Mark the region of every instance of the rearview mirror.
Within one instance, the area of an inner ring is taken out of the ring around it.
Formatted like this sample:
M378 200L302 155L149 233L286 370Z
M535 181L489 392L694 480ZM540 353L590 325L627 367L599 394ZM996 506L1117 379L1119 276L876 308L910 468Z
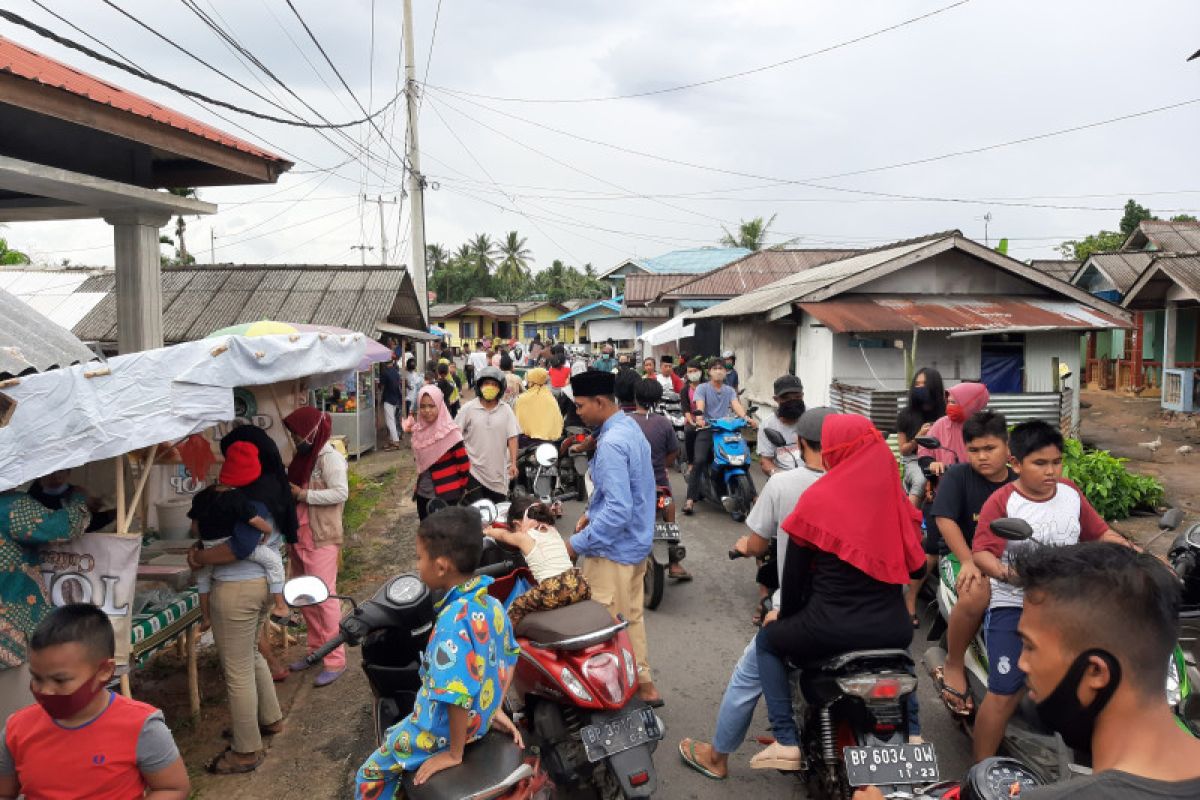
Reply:
M785 437L777 430L769 428L764 428L764 434L770 443L777 448L782 447L786 447L787 443Z
M479 513L484 527L490 526L497 518L498 514L496 504L492 501L488 499L482 499L471 504L471 507L476 509Z
M547 443L543 443L536 448L534 454L535 459L540 466L545 467L552 466L558 460L558 454L554 445Z
M316 576L305 575L294 578L286 582L283 589L283 595L286 603L292 607L304 607L318 605L329 599L330 592L323 580Z
M942 448L940 440L935 437L925 436L919 436L914 440L918 446L927 449L934 450Z
M1033 529L1027 521L1019 518L1000 518L991 523L990 528L993 533L1004 540L1017 542L1030 540L1033 535Z

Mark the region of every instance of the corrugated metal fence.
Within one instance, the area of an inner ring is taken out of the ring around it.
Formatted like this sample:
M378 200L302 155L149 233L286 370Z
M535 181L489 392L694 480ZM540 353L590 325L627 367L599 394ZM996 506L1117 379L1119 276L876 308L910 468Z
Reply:
M868 417L876 427L883 431L895 432L898 411L905 406L906 392L891 390L879 390L833 382L830 389L830 407L844 413L855 413ZM1060 393L1044 392L990 395L988 409L1004 414L1010 425L1033 419L1042 419L1060 429L1069 428L1072 401L1070 389Z

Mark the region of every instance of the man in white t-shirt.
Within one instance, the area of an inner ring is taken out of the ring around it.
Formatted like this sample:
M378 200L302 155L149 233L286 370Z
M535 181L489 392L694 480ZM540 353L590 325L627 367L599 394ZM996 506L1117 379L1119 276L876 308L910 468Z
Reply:
M781 575L788 538L781 528L783 522L795 507L804 491L821 477L823 469L820 447L820 431L824 418L834 410L822 407L807 410L797 425L804 463L796 469L776 473L765 484L745 523L751 532L735 542L734 549L747 556L764 556L775 541L777 555L774 566ZM721 779L728 775L728 756L742 744L747 735L755 707L762 692L753 638L736 664L721 702L712 744L685 738L680 743L678 751L686 764L710 778ZM772 610L763 621L764 626L774 621L778 611ZM779 607L779 593L777 589L772 606Z
M468 355L466 368L467 372L468 384L474 387L475 377L484 368L489 365L485 345L482 341L476 342L476 350Z

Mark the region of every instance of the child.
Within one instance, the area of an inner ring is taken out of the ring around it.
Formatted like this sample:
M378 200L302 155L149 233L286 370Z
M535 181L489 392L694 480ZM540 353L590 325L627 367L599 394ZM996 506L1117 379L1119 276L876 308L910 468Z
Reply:
M190 790L189 776L160 710L104 689L114 674L115 638L108 616L92 604L72 604L53 609L36 628L29 640L30 687L37 702L9 716L0 740L0 798L42 798L99 798L115 800L149 797L159 800L186 800Z
M216 484L203 490L195 496L188 516L193 520L192 533L199 536L204 547L211 548L227 541L237 525L248 525L262 534L261 541L274 532L264 505L252 501L238 489L256 481L262 475L257 446L240 440L229 447ZM266 574L275 607L270 619L279 624L289 624L290 612L282 596L285 572L279 551L260 542L246 559L260 565ZM204 631L210 627L210 590L213 567L206 566L195 571Z
M953 715L967 717L974 713L974 702L968 691L964 659L966 650L982 622L990 600L990 590L973 559L971 549L981 508L995 491L1015 479L1016 475L1009 467L1008 433L1005 416L995 412L983 411L971 416L962 427L969 463L951 465L942 477L930 514L938 529L941 557L955 561L959 569L956 586L959 598L948 619L947 663L935 671L935 682L943 701Z
M524 496L513 500L509 510L509 529L490 527L484 532L498 541L521 550L537 584L510 603L508 614L514 629L524 616L533 611L550 610L591 598L590 588L580 571L573 564L561 535L554 527L555 516L549 507L535 498Z
M391 798L397 796L401 773L416 769L414 784L421 785L436 773L461 763L465 746L485 735L492 724L512 734L519 747L523 745L518 730L500 707L519 651L502 605L488 594L491 577L471 577L482 551L482 522L477 510L452 506L427 517L419 526L416 541L418 576L430 589L446 591L420 669L421 686L411 714L388 730L383 743L358 770L356 798Z
M1033 420L1015 426L1008 440L1017 480L995 491L982 507L973 544L974 560L980 571L991 579L991 597L985 621L989 669L988 690L977 715L974 731L974 755L977 762L996 754L1008 721L1020 702L1026 676L1018 665L1023 646L1017 632L1023 605L1023 591L1012 585L1011 561L1016 553L1033 547L1070 545L1082 541L1105 540L1129 546L1127 540L1108 526L1076 486L1062 477L1063 437L1045 421ZM1034 542L1009 542L990 531L992 521L1010 517L1022 518L1032 526Z

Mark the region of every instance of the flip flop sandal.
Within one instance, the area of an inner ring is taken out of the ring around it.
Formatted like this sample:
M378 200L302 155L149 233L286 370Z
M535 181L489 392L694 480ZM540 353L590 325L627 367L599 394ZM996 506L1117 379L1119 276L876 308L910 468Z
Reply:
M678 573L671 573L669 569L668 570L667 576L672 579L678 582L688 582L693 580L693 576L685 570L682 570Z
M227 749L206 764L205 769L210 773L216 775L228 775L249 773L257 769L265 761L266 753L262 751L257 752L255 761L245 764L241 764L230 761L227 757L232 751Z
M968 694L961 692L946 684L944 667L940 666L933 671L934 682L940 698L947 709L953 716L968 720L976 711L973 698Z
M729 776L725 775L720 775L705 767L696 760L695 750L697 742L695 740L685 739L680 742L678 748L680 756L685 765L698 772L709 779L716 780L724 780Z
M781 746L774 743L751 758L750 765L752 769L772 769L789 772L795 772L803 769L803 756L794 759L780 755Z

